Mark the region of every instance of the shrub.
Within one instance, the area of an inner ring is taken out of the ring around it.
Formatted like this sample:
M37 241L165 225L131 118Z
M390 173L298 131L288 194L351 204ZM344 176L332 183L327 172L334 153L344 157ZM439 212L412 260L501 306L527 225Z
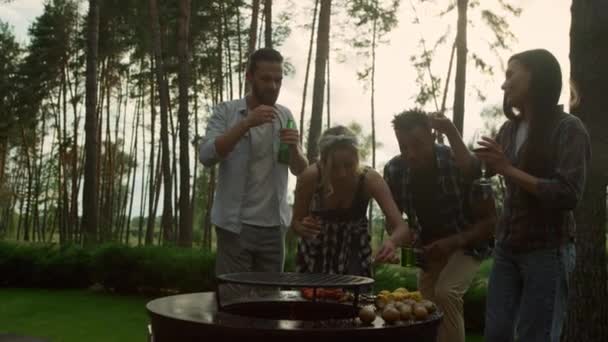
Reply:
M85 288L97 283L106 289L120 293L136 293L143 292L151 294L156 293L208 291L215 289L214 267L214 254L196 249L184 249L172 247L131 247L114 244L109 244L89 249L74 245L62 246L47 244L28 244L0 242L0 282L0 286L54 288Z

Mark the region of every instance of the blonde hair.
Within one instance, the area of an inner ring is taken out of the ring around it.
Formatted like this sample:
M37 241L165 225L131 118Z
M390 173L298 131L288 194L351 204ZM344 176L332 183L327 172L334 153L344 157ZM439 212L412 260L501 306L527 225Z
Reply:
M357 136L349 128L339 125L330 128L323 132L319 140L320 160L323 167L321 169L321 183L323 191L326 197L332 195L334 191L331 182L331 172L333 164L334 154L333 152L338 148L346 148L350 149L355 153L357 162L356 169L359 174L359 144Z

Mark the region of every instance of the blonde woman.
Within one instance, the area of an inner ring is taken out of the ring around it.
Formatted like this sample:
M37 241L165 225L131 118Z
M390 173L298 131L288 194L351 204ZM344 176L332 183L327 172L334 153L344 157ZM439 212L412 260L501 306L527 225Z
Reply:
M370 199L374 198L381 208L391 226L396 228L390 238L386 239L375 257L375 261L384 262L392 258L397 247L409 243L410 236L409 229L403 220L387 185L380 174L368 167L360 167L357 136L345 126L336 126L326 130L319 141L320 161L307 167L297 179L294 208L291 228L299 237L296 264L297 272L306 272L371 276L372 250L366 214Z

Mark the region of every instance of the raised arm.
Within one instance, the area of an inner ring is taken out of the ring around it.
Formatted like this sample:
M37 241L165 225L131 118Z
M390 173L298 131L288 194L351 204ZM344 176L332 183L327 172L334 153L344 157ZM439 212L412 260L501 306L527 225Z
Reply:
M430 121L432 127L440 133L446 135L453 153L456 166L459 168L464 175L470 178L476 176L479 172L478 163L476 159L466 146L459 132L451 120L442 115L436 114L431 116Z
M207 166L212 166L220 160L227 157L234 148L240 139L248 132L249 128L272 122L276 116L275 110L272 106L261 105L249 111L245 117L234 125L229 127L227 120L227 109L225 104L220 104L214 111L208 122L205 135L202 140L200 148L200 159L203 164Z

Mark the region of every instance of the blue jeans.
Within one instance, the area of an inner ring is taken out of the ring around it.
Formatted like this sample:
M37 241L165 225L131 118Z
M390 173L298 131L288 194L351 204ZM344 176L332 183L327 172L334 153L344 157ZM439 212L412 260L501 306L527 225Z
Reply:
M575 264L575 249L573 244L567 244L561 247L516 254L499 245L494 248L494 263L489 280L486 308L485 342L509 342L513 341L532 342L559 342L563 323L565 319L568 295L569 279Z

